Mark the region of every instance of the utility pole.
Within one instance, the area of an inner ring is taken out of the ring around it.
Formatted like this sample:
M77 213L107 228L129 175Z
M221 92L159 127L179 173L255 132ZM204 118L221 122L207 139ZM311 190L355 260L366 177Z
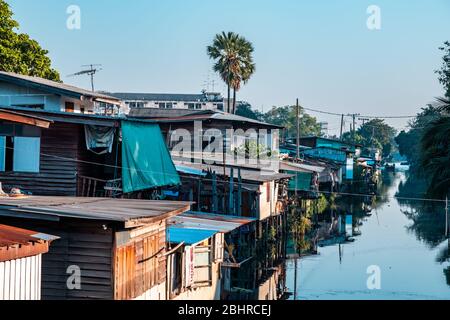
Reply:
M368 118L357 118L363 122L363 124L364 126L366 122L370 121L370 119Z
M355 139L356 125L356 117L360 115L361 114L349 114L347 115L352 117L352 124L353 124L351 129L352 133L352 139L353 143L355 143Z
M340 132L340 140L342 141L343 130L344 118L344 114L342 114L341 117Z
M299 149L300 145L300 111L299 100L297 97L296 104L296 122L297 128L296 147L296 160L297 162L300 157Z

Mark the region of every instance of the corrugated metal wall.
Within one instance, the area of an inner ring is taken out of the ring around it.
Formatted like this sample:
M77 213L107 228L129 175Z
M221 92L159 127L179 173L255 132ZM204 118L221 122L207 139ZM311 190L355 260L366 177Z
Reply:
M41 296L41 262L42 255L38 255L29 257L2 262L0 262L0 300L40 300Z

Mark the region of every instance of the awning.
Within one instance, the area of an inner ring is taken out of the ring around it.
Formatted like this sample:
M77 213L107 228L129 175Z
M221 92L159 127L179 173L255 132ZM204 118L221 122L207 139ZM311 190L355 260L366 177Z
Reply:
M97 102L101 102L103 103L115 105L119 105L119 106L121 105L121 101L119 100L103 98L95 98L94 100Z
M42 117L38 117L10 110L8 110L0 109L0 120L10 121L11 122L20 123L28 125L35 126L43 128L49 128L50 125L53 121L50 120Z
M122 181L124 193L128 193L162 186L176 185L180 184L180 179L164 141L159 127L157 124L126 121L122 121Z
M194 229L190 229L174 227L168 227L166 237L168 243L179 243L183 242L187 245L193 245L208 239L214 235L219 232L214 230Z
M180 215L172 217L168 222L174 227L182 229L213 230L222 233L227 233L239 228L244 225L248 224L257 220L258 219L245 217L235 216L221 215L217 214L200 212L187 212Z

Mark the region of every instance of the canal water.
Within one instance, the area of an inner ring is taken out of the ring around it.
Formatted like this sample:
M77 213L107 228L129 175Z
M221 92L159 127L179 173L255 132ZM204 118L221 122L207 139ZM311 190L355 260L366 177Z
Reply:
M450 265L449 242L445 234L445 205L440 202L415 200L410 198L423 198L423 193L416 190L416 184L408 179L406 173L388 173L383 175L383 184L379 189L379 194L367 201L367 197L349 196L343 201L352 204L342 206L337 218L338 231L316 242L317 254L287 259L285 265L287 290L290 294L289 299L303 300L320 299L450 299Z

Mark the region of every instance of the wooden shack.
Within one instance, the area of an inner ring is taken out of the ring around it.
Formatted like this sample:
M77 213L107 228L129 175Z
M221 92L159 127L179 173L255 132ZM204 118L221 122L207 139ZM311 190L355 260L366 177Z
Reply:
M49 251L42 259L42 299L165 299L166 273L166 219L188 210L191 203L182 202L97 198L53 197L32 196L23 198L0 198L0 222L20 228L31 228L39 232L55 235L61 239L54 241Z
M166 148L154 148L159 144L165 146L157 124L143 121L133 121L120 117L103 116L99 115L39 110L15 107L1 107L0 112L0 179L6 192L12 188L18 188L27 194L47 196L65 196L98 197L120 196L165 185L178 183L178 177ZM165 159L164 164L128 158L135 155L148 156L153 159ZM128 137L124 132L124 127L131 128L127 132L133 133L137 127L144 136L141 141L136 141L139 137ZM139 177L139 187L134 188L131 173ZM128 179L130 187L124 192L123 187L124 177ZM99 138L91 136L98 132ZM125 158L128 162L122 167ZM160 176L169 178L163 180ZM133 148L140 151L135 153ZM135 139L128 143L131 138ZM142 177L146 178L143 182Z

